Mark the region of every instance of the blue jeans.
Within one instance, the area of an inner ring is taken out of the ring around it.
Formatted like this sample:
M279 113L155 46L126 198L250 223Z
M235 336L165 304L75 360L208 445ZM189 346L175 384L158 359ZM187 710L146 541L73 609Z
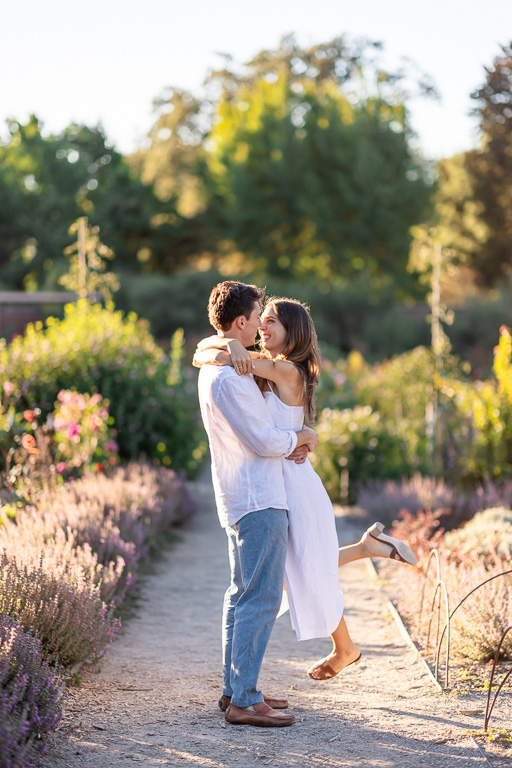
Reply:
M227 528L231 583L225 594L223 610L223 693L232 697L232 703L239 707L246 707L263 700L263 696L257 685L261 664L281 602L288 533L288 515L286 510L270 508L249 513L232 526Z

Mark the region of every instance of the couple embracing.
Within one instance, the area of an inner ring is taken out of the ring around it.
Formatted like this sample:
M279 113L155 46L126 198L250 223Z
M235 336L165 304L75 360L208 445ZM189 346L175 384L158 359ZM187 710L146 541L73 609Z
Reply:
M338 566L366 557L391 557L414 565L417 559L407 545L382 533L383 525L376 522L357 543L339 549L332 505L321 482L306 456L317 447L318 437L304 422L312 423L315 414L314 398L320 370L316 333L307 308L297 300L269 299L262 314L263 291L252 285L227 280L213 288L208 305L209 320L218 334L199 343L193 363L200 368L199 395L202 416L210 446L213 484L220 522L227 535L231 579L223 603L223 694L219 701L227 722L265 727L293 725L295 719L286 700L263 695L257 686L260 667L281 602L285 583L292 625L299 640L331 636L334 645L330 655L312 665L307 674L314 680L328 680L362 658L359 650L350 637L343 616L343 595L338 576ZM260 332L262 352L248 352Z

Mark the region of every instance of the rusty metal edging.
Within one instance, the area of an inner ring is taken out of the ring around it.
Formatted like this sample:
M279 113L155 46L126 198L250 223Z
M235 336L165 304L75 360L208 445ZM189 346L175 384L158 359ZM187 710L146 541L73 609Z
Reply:
M433 674L433 672L425 659L421 654L418 648L412 639L396 608L391 601L382 588L380 589L387 603L388 608L402 636L409 646L415 651L418 658L421 662L431 681L434 684L438 691L443 692L444 690ZM367 568L371 575L379 581L382 581L371 558L365 559Z

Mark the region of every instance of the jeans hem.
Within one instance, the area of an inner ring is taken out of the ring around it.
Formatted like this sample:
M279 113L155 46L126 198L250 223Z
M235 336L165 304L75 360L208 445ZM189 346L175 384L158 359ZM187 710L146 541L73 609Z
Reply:
M263 694L260 693L259 696L249 697L245 701L245 703L239 703L232 698L231 700L234 705L240 708L245 708L257 703L261 703L264 701Z

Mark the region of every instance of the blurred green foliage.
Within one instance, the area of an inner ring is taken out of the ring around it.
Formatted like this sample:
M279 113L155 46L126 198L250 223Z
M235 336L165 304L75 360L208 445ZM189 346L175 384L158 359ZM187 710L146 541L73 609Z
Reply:
M509 270L502 251L508 240L510 191L500 158L508 157L511 79L508 74L509 48L504 48L476 96L485 141L479 150L439 161L435 169L424 161L411 139L407 106L410 98L434 93L430 82L412 69L386 70L379 42L341 37L303 48L289 35L274 49L262 51L243 65L226 56L223 67L211 73L201 96L169 87L155 101L155 120L147 144L125 158L109 143L101 127L71 125L59 134L48 136L35 116L25 124L9 121L10 138L0 148L0 287L11 288L55 287L66 267L62 252L69 243L68 228L79 216L87 216L91 227L100 226L103 243L115 253L114 269L124 283L119 305L149 318L157 338L168 338L177 327L202 333L207 281L231 277L268 285L269 292L295 296L310 303L321 340L346 352L358 348L368 360L379 360L429 342L423 302L427 290L408 255L411 241L433 226L442 245L454 253L443 287L457 310L451 345L485 374L490 367L489 341L498 329L494 318L502 311L502 321L509 322L507 287L496 294L476 296L475 281L492 284Z
M231 88L217 107L218 119L208 136L213 149L205 155L203 176L207 200L207 216L213 223L226 258L240 251L256 273L270 277L315 278L326 284L338 277L361 276L369 282L393 284L395 292L411 293L415 281L406 270L411 237L408 229L425 215L430 192L419 161L409 148L403 109L373 99L355 107L331 83L295 90L284 76L273 82L258 80L253 84L241 83L236 95Z
M316 427L319 437L319 444L312 458L315 468L319 472L326 489L333 500L341 499L342 474L345 469L348 473L349 491L353 500L353 492L360 486L373 479L393 479L408 475L412 472L416 456L408 452L406 434L392 425L377 412L373 411L370 406L357 406L352 409L335 410L324 409ZM414 469L425 469L417 466Z
M485 69L485 83L472 95L476 102L475 113L479 118L483 139L480 147L466 154L467 163L472 179L475 196L482 208L481 218L487 230L486 243L476 252L473 263L483 283L491 286L502 277L510 274L510 242L512 229L512 110L510 105L512 98L512 44L510 40L501 50L491 66Z
M15 288L53 287L66 268L62 253L69 242L68 229L79 216L87 215L92 226L100 226L104 242L115 251L118 265L139 271L153 253L157 260L168 255L176 230L181 228L180 219L169 223L169 205L164 208L152 189L137 178L121 154L108 144L102 129L72 124L59 135L43 136L38 118L32 116L25 126L13 121L9 123L10 139L0 150L0 258L1 280L4 285Z
M462 381L458 378L444 376L440 382L440 398L446 412L451 414L446 431L446 453L449 459L449 470L459 481L471 484L489 479L503 481L512 476L512 343L509 328L501 326L499 342L494 351L494 377L484 381Z
M159 339L167 339L176 328L185 328L187 337L194 335L205 335L211 331L208 321L207 312L208 298L213 286L225 278L213 269L203 272L185 271L173 276L154 274L143 277L124 272L120 276L120 289L116 296L116 305L127 312L132 311L150 321L152 333Z
M80 301L76 304L67 306L63 320L49 318L45 329L41 324L29 325L24 335L16 337L10 345L0 342L0 380L12 382L22 393L27 407L39 406L44 414L51 412L60 389L73 389L85 393L99 393L110 401L110 411L117 434L120 455L125 458L138 458L141 454L173 468L182 468L191 474L200 465L205 446L197 415L193 372L181 367L181 338L172 347L172 359L157 345L150 332L148 323L131 313L125 316L111 305L105 306Z
M417 472L435 475L465 489L480 485L490 480L502 483L512 477L512 339L509 329L503 326L494 353L494 376L484 381L470 379L468 368L451 355L446 356L440 371L430 350L420 347L371 367L354 355L346 361L329 362L324 366L323 381L319 389L319 413L318 430L321 437L317 451L316 466L332 498L340 499L341 472L347 468L352 498L367 481L411 477ZM437 416L435 424L432 420L433 407Z
M217 267L224 272L253 272L261 282L270 277L319 278L327 289L334 278L344 281L351 276L388 287L394 295L408 295L416 290L415 277L406 271L411 225L420 222L428 210L430 186L426 168L410 141L406 103L409 97L434 92L423 77L383 69L380 43L339 38L303 49L289 36L275 50L262 52L243 67L233 62L211 75L202 99L180 90L166 90L155 103L155 121L148 145L127 159L109 145L101 128L71 125L59 135L44 135L35 116L25 125L10 121L10 139L0 149L0 200L6 199L6 219L0 209L0 232L5 231L2 281L11 287L55 285L69 225L80 216L87 215L92 226L100 226L104 243L116 253L118 271L172 274L183 268Z

